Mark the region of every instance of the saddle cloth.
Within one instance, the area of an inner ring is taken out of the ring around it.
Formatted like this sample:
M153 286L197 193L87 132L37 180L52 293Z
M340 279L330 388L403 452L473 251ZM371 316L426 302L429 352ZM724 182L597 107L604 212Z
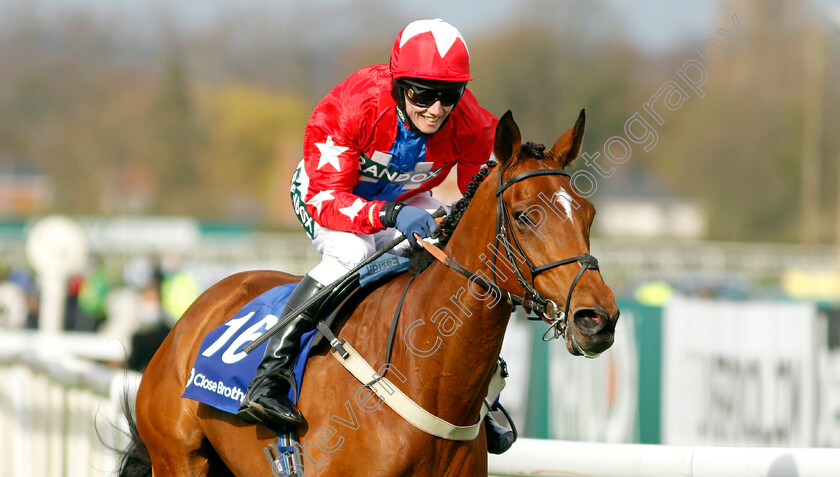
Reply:
M206 335L201 344L198 356L192 368L182 397L192 399L235 415L269 343L264 343L250 353L245 353L242 348L256 339L277 323L289 296L298 284L287 284L270 289L244 306L232 318ZM389 276L393 276L408 269L408 260L394 255L386 254L360 270L360 283L362 287ZM296 403L303 380L303 374L316 330L312 330L301 337L301 351L293 367L298 389L289 389L288 397Z

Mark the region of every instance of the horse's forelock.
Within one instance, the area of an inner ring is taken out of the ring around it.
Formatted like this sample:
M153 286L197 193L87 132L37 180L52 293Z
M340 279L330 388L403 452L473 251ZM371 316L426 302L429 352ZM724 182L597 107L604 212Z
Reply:
M521 146L520 151L520 155L526 155L526 156L540 160L544 160L546 156L545 157L545 153L546 145L532 142L526 142Z

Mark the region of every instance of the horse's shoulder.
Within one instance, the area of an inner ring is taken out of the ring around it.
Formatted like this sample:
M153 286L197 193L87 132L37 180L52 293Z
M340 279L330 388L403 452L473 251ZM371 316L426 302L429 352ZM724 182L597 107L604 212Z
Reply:
M367 289L360 295L358 300L349 307L341 322L337 321L336 330L344 330L345 335L348 339L361 337L379 347L379 342L385 343L394 314L404 290L411 278L411 273L405 272L382 281ZM381 319L375 319L371 317L381 317ZM361 343L357 346L365 347Z

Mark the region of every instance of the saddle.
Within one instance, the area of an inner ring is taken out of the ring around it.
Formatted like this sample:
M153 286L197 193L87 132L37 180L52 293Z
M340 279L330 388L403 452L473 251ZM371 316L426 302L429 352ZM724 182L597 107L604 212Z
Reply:
M246 389L265 351L266 343L246 354L243 348L277 323L286 301L296 284L289 284L276 287L267 291L244 306L223 324L210 332L203 340L182 396L201 402L223 411L235 414ZM296 402L308 356L322 345L324 333L334 339L331 327L349 314L369 293L409 268L409 260L395 255L385 254L361 269L359 273L333 289L322 302L317 311L319 317L318 328L303 335L301 351L294 366L297 389L289 389L289 397Z
M409 269L410 263L409 259L394 255L386 254L371 263L362 269L359 274L335 287L323 301L321 306L317 310L316 315L322 318L317 328L319 332L314 334L309 347L310 352L316 350L332 332L326 335L325 331L331 330L336 321L348 316L353 309L372 292Z

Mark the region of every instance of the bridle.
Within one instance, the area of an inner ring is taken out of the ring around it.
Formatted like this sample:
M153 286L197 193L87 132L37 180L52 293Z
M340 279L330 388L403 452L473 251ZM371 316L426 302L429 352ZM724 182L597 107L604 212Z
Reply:
M540 318L550 325L541 339L548 341L564 336L568 322L568 313L573 292L584 271L599 269L597 258L587 253L535 267L521 247L515 234L511 231L513 245L507 240L508 230L512 225L509 211L503 199L503 193L514 184L532 177L551 175L571 176L567 171L558 169L536 169L519 174L503 183L501 169L498 174L496 227L493 251L493 284L478 275L453 261L439 249L421 240L417 241L425 248L446 265L464 275L482 287L494 290L506 297L509 304L522 306L526 309L540 314ZM567 297L564 310L560 308L554 301L546 298L535 289L534 282L536 276L551 269L576 262L581 266L572 282ZM518 295L497 284L496 263L500 241L508 259L515 272L519 284L526 292L522 295ZM530 284L524 277L518 265L513 246L528 268L531 276Z
M512 230L510 235L513 239L513 245L528 267L531 277L530 283L526 280L518 266L513 267L519 283L526 291L526 295L536 306L530 308L541 313L544 321L548 322L550 326L543 335L543 341L555 339L565 335L565 331L568 323L568 315L573 292L584 271L591 269L598 270L598 262L595 257L587 253L535 267L522 248ZM503 198L504 191L514 184L532 177L551 175L562 175L570 178L570 174L566 170L554 169L538 169L519 174L503 183L501 170L498 175L496 232L494 249L498 251L498 242L502 242L508 259L512 265L516 263L511 244L506 240L508 228L512 228L511 217ZM580 267L570 286L564 309L561 311L555 302L542 296L535 288L534 281L540 273L575 262L579 263ZM546 337L553 329L553 336ZM495 266L493 270L495 284ZM549 304L552 309L549 313ZM494 265L496 257L494 252Z

